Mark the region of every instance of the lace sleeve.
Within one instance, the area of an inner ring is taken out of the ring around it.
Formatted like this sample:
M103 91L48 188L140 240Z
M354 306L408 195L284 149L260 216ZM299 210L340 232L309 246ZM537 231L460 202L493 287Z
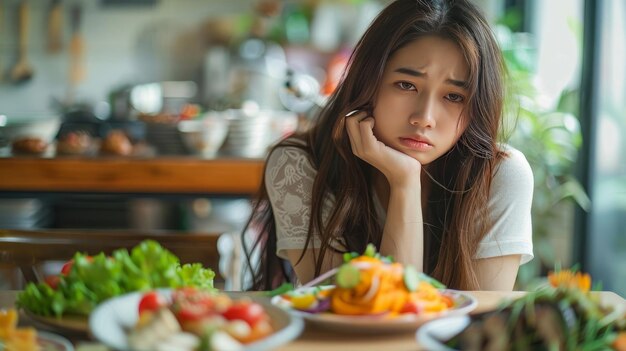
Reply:
M305 151L296 147L285 146L277 149L268 157L265 178L265 183L275 218L277 241L277 256L286 259L285 249L302 249L305 245L310 221L312 188L316 172L309 160ZM309 247L316 248L320 246L320 240L316 236Z

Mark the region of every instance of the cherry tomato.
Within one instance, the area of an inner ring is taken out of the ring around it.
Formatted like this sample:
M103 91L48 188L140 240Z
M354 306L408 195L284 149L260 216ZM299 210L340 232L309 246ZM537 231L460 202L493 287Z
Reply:
M239 301L241 302L236 302L232 305L221 315L228 320L242 320L249 324L253 328L257 323L265 318L265 313L262 306L260 304L253 302L243 302Z
M269 320L260 320L255 326L250 329L250 333L248 335L241 337L237 337L236 339L245 344L253 342L263 338L272 333L272 328Z
M198 115L200 111L198 105L192 104L186 104L182 109L180 114L180 118L183 120L187 119L191 119Z
M61 273L62 275L67 276L71 271L74 264L74 260L72 259L68 261L62 266ZM92 262L93 261L93 257L91 256L86 256L86 258L88 262Z
M419 314L422 312L422 308L417 304L414 302L409 301L404 304L404 305L400 311L401 314L406 313L415 314Z
M72 259L64 264L62 267L61 272L62 275L67 276L70 272L73 266L74 262L74 260Z
M184 324L188 322L193 322L198 321L208 316L215 314L213 310L210 306L202 304L181 304L176 311L175 315L180 323Z
M215 303L213 294L190 287L176 289L172 295L173 302L172 306L174 313L181 324L200 320L207 316L215 314Z
M157 310L166 304L165 299L158 293L153 291L147 293L143 295L142 299L141 299L138 307L139 315L146 311L153 311Z
M45 283L53 289L56 290L60 281L60 277L56 275L45 276Z

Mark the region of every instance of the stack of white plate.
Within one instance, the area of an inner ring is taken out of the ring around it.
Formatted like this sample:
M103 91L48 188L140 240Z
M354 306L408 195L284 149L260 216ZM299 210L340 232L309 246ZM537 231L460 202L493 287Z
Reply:
M30 229L45 228L50 226L51 218L50 208L41 201L37 199L2 199L0 202L0 228L7 229Z
M223 152L229 155L240 157L256 158L262 157L266 154L268 146L272 143L272 115L266 111L261 111L250 113L243 110L229 110L229 128L227 137L223 147Z

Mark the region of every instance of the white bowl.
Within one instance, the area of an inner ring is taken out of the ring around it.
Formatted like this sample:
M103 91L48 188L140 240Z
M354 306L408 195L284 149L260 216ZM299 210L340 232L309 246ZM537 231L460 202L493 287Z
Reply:
M198 120L186 120L178 123L178 130L186 147L190 152L201 155L205 157L214 157L224 142L228 133L229 121L216 115L209 114Z
M297 114L288 111L276 110L254 110L232 109L225 112L230 122L228 136L225 142L224 150L231 155L246 157L264 157L269 146L270 146L279 139L292 133L297 128Z

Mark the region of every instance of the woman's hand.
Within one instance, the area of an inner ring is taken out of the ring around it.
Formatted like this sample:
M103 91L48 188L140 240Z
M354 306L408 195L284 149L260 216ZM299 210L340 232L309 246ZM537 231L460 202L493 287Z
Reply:
M421 164L415 159L386 145L375 137L373 130L375 122L373 116L368 116L366 112L362 111L354 114L348 114L346 118L346 126L352 149L354 154L374 167L384 174L391 186L408 186L418 184L420 180Z

